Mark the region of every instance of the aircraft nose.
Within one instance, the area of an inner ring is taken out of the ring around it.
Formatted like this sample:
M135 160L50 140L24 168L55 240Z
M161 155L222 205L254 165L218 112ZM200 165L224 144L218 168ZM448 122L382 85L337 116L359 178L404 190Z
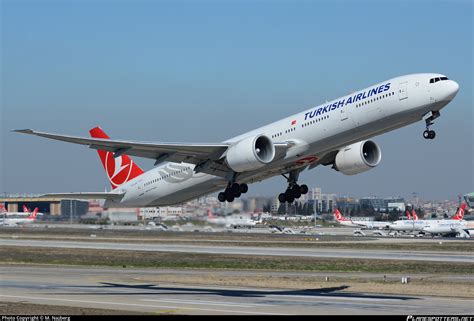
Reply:
M456 81L450 80L446 81L445 84L446 96L445 100L451 100L455 97L459 90L459 85Z

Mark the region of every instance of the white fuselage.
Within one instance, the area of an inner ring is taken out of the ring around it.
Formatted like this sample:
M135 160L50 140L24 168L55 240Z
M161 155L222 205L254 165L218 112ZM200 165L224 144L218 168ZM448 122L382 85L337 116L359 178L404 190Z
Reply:
M257 221L252 220L252 218L248 215L239 214L235 214L235 215L226 216L222 217L216 217L208 218L207 221L208 222L212 224L221 225L227 227L252 227L256 226L257 222Z
M417 220L407 219L405 220L399 220L395 221L389 225L389 230L402 231L410 232L417 231L423 231L424 228L431 223L432 224L437 221L435 220Z
M474 221L454 220L441 220L439 221L432 221L430 224L429 220L423 229L424 233L425 232L433 234L457 234L462 231L466 232L470 235L474 235Z
M9 226L24 225L33 223L36 220L33 218L26 218L28 217L22 218L18 218L6 217L2 217L4 218L0 218L0 225Z
M474 222L472 222L461 220L446 219L438 220L433 219L431 220L400 220L396 221L389 225L389 229L398 231L415 232L425 232L433 234L448 234L455 233L461 230L474 230Z
M357 220L353 220L353 223L361 227L363 227L367 229L386 229L391 223L392 222L387 222L371 221Z
M274 143L283 142L295 143L282 156L257 170L241 173L238 183L251 183L307 166L307 159L320 158L330 152L360 141L420 121L429 111L438 111L448 104L457 92L459 86L453 81L449 80L430 83L430 78L443 76L439 74L412 74L391 79L298 113L228 140L225 143L236 142L255 135L267 135ZM171 205L181 203L225 188L227 182L224 178L203 173L193 173L194 165L185 163L165 163L120 186L117 190L126 194L120 201L107 201L106 207L138 207Z

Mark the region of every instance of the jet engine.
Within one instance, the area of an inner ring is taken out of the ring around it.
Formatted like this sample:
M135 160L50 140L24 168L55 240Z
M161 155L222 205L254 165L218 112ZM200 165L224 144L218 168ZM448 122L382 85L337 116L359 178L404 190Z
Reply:
M226 161L229 167L236 172L242 172L256 170L271 162L275 156L275 148L270 138L264 135L259 135L246 138L231 145L227 151L226 157Z
M378 145L374 141L368 140L352 144L341 149L340 149L335 158L334 168L346 175L352 175L364 172L377 166L381 160L381 151Z

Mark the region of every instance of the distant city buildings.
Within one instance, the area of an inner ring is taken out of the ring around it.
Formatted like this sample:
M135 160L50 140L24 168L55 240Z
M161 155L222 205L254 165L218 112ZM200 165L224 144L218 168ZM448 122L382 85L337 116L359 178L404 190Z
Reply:
M235 213L249 213L273 215L316 215L329 214L325 217L330 217L336 207L347 216L369 216L373 217L378 214L391 215L397 212L404 215L405 211L415 208L427 218L440 218L452 216L462 201L466 202L471 209L474 204L474 193L463 194L457 200L427 201L422 200L417 194L412 203L407 203L403 197L368 197L358 198L350 196L339 196L335 194L324 194L321 187L312 187L307 193L291 204L281 204L277 196L271 197L242 197L231 203L222 203L214 196L201 197L181 205L150 208L102 208L103 201L93 200L89 201L58 199L45 200L34 195L5 195L0 201L10 211L17 211L24 205L34 208L39 207L40 211L45 214L42 219L51 219L76 221L82 219L118 221L165 220L179 220L187 218L201 218L207 216L209 210L217 216L228 215Z
M385 213L397 209L400 211L405 211L405 200L399 197L393 198L384 198L370 197L360 198L359 203L362 209L366 208L371 209L377 212Z

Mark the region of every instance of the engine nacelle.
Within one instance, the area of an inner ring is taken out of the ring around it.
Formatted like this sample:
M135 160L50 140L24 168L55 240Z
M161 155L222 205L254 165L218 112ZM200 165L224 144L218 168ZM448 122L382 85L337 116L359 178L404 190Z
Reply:
M337 154L335 158L335 169L346 175L352 175L364 172L377 166L381 160L381 151L378 145L374 141L368 140L352 144L341 149Z
M242 172L256 170L271 162L275 156L275 148L270 138L264 135L249 137L237 142L227 150L226 161L229 167L236 172Z

